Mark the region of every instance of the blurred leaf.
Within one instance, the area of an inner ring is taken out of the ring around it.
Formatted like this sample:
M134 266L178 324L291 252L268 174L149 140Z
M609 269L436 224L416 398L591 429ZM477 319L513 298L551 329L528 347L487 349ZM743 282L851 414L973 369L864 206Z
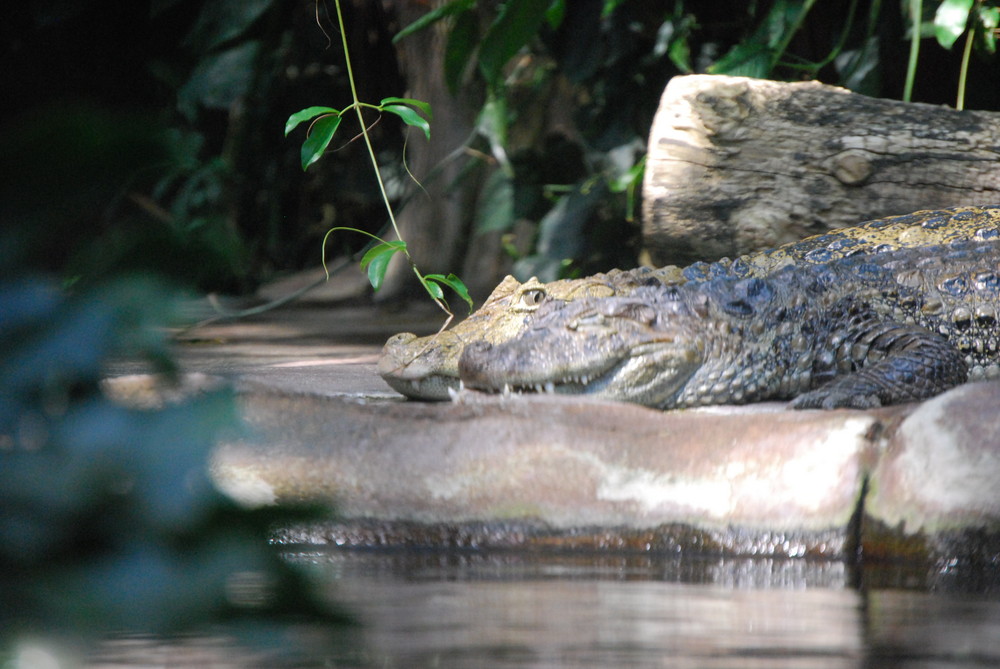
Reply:
M689 36L696 23L692 15L687 14L683 15L670 17L660 25L652 53L657 58L667 55L671 62L683 73L689 73L693 72L690 53Z
M974 0L942 0L936 11L933 23L935 36L939 44L946 49L950 49L954 43L965 30L973 5Z
M490 174L485 183L477 207L477 219L476 232L506 231L512 227L515 219L514 212L514 195L515 189L511 180L502 170L496 170Z
M36 332L29 338L20 338L4 352L0 365L4 386L8 392L27 393L29 388L43 388L52 383L70 384L95 381L100 376L103 361L114 351L159 359L166 355L167 345L165 335L153 325L163 322L166 302L164 290L155 282L138 277L129 277L85 292L71 300L60 303L58 311L35 324Z
M260 42L251 41L207 57L200 61L187 82L177 91L178 109L190 120L195 119L199 106L211 109L227 109L239 98L247 92L254 70L254 64L260 49Z
M752 35L733 47L721 58L708 68L708 73L764 78L770 75L773 69L783 55L794 34L801 26L801 21L816 0L775 0L773 5Z
M363 270L367 269L368 280L376 292L380 289L390 260L395 253L405 251L406 243L402 241L391 241L381 243L366 252L361 260L360 265Z
M208 51L242 35L274 4L274 0L214 0L199 7L198 20L184 42L199 52Z
M65 296L55 291L51 280L40 278L0 282L0 471L0 601L17 602L17 606L0 606L0 626L79 633L121 630L168 632L223 620L235 613L277 622L279 613L302 614L317 620L344 621L343 615L325 606L264 540L270 527L307 518L296 510L243 511L217 491L209 477L209 455L218 439L240 437L234 395L228 390L209 392L159 410L140 410L109 402L97 385L112 355L138 361L150 355L165 355L168 342L163 327L174 298L157 283L137 277L124 277ZM249 574L266 587L250 605L233 596L233 578Z
M538 254L534 254L517 260L512 267L512 274L521 281L526 281L531 277L536 277L543 282L550 282L563 278L564 271L572 262L568 259L557 259Z
M710 74L722 74L734 76L744 76L756 78L764 78L770 73L774 55L768 47L756 42L745 42L735 46L707 69Z
M690 47L686 37L672 41L668 54L671 61L682 73L689 74L694 72L691 62Z
M539 225L538 253L553 260L578 259L582 253L584 241L583 231L589 217L604 195L606 190L602 183L586 184L579 184L571 193L562 197L542 219Z
M565 16L561 18L560 23L551 41L551 47L563 73L574 83L580 83L591 77L597 70L610 47L603 44L602 34L602 18L603 0L575 0L565 8Z
M993 6L977 5L975 11L977 22L976 32L977 46L982 52L992 55L996 53L997 33L998 26L1000 26L1000 7Z
M425 135L426 139L430 140L430 128L429 123L412 108L404 105L391 104L381 107L382 111L394 114L401 118L405 124L422 130Z
M561 25L565 17L567 11L566 0L554 0L546 13L546 21L551 29L558 29Z
M424 15L412 23L405 27L393 37L392 42L395 43L409 35L424 29L436 22L445 18L451 15L457 14L473 8L476 4L476 0L452 0Z
M338 114L331 114L316 121L311 128L310 134L303 143L300 154L303 172L321 157L329 145L342 120L342 116Z
M490 95L481 109L476 122L476 130L489 142L492 154L501 168L509 178L513 177L514 171L506 152L507 134L507 114L506 99L502 96Z
M614 12L620 5L628 0L605 0L604 4L603 15L608 16Z
M0 282L0 338L1 348L9 354L12 350L13 339L23 328L47 322L55 308L62 302L62 298L51 281L40 277L22 277L14 278L7 282Z
M636 194L640 191L646 165L646 156L644 155L629 170L620 175L609 184L609 187L612 192L626 192L626 220L631 221L635 219L636 201L637 199Z
M487 83L491 88L499 88L503 67L512 57L536 35L552 3L538 0L507 0L499 11L498 16L487 30L480 45L478 60L480 68Z
M873 36L858 49L844 51L838 55L834 62L839 72L843 86L853 91L874 97L878 97L879 63L880 54L878 38Z
M444 56L444 76L450 92L454 95L457 91L479 44L479 20L475 11L469 10L456 15L452 28L449 33Z
M285 137L296 127L302 122L310 120L317 116L324 114L334 114L339 115L340 111L333 108L321 106L312 106L290 115L285 126Z

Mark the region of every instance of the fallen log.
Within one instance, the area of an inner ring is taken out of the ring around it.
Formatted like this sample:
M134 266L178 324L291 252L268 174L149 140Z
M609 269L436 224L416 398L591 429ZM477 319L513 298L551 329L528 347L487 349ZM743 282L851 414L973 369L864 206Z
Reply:
M644 220L645 260L656 266L731 257L864 221L918 210L1000 202L1000 113L951 110L944 107L871 98L817 82L786 83L737 77L694 75L673 78L664 92L650 134L644 186Z

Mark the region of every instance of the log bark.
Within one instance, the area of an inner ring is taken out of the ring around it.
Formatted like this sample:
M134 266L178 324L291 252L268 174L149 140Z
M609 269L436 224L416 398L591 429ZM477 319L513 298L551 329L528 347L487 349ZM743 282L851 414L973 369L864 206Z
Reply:
M655 265L680 264L735 256L867 220L924 209L1000 202L1000 114L870 98L816 82L784 83L738 77L696 75L673 78L664 92L650 134L643 202L645 259Z

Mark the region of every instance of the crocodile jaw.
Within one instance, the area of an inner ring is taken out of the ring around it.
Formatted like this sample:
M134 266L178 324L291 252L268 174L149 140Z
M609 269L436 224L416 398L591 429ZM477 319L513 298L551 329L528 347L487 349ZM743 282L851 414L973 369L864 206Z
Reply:
M477 345L467 347L459 363L462 382L468 387L489 392L542 392L560 394L583 394L602 399L631 402L653 407L669 407L702 363L702 349L691 339L661 335L635 345L617 347L613 351L603 346L600 355L567 357L559 360L558 372L553 370L552 348L531 349L520 342L495 346Z
M461 340L448 330L435 335L420 338L410 333L399 333L388 340L378 361L377 371L389 386L403 395L414 399L434 401L445 401L461 386L458 374L458 356L462 349Z

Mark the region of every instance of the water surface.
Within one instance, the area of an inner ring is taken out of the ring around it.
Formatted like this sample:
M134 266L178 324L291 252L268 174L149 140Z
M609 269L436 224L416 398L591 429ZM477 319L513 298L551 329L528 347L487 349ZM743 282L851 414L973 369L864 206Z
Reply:
M339 666L404 667L662 667L712 669L817 669L969 667L1000 667L1000 594L969 591L961 577L939 591L903 587L912 574L855 574L844 563L831 561L699 559L585 556L463 555L423 553L385 554L350 552L298 552L290 558L313 569L324 581L332 597L354 609L363 621L363 650L331 659ZM891 587L865 586L865 580L900 581Z

